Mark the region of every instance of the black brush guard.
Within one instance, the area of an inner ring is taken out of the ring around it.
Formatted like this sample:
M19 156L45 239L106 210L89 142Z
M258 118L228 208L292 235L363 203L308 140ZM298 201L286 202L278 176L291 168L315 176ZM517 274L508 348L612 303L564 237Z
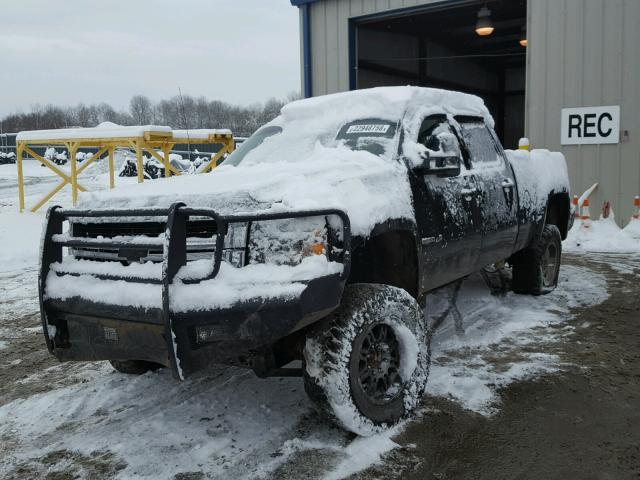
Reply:
M109 218L136 219L154 217L166 218L165 238L162 248L162 298L161 313L164 330L164 336L170 367L176 378L183 379L184 375L180 365L176 331L174 321L175 317L170 308L170 288L179 269L187 264L187 223L190 217L204 217L213 220L216 225L216 238L212 272L205 277L194 280L185 280L184 283L197 283L215 278L218 274L223 257L225 235L228 230L228 225L234 223L247 223L308 217L337 216L342 220L342 242L339 261L343 262L343 272L338 276L340 293L350 271L351 238L349 218L345 212L337 209L310 210L291 212L230 215L220 215L215 210L206 208L191 208L181 203L176 203L167 209L76 210L52 206L47 212L41 244L41 260L39 276L39 297L42 325L47 346L50 353L55 355L53 341L50 337L48 314L45 296L46 282L52 263L63 261L63 247L75 248L122 249L158 250L159 242L138 242L132 243L93 239L84 237L53 238L63 232L63 222L75 218L92 219ZM134 283L159 283L151 279L114 276L88 273L96 278L108 280L122 280ZM249 239L247 234L245 252L249 249Z

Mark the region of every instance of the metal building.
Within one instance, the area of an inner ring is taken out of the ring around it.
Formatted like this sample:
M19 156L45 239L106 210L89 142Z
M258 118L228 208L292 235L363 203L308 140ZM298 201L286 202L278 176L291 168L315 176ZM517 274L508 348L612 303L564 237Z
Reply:
M529 137L532 147L563 151L567 159L574 193L580 193L598 181L599 186L592 198L592 207L611 200L620 224L626 224L633 212L633 197L640 194L640 0L290 0L300 10L302 86L305 97L382 85L423 85L463 91L483 97L496 121L496 130L506 148L516 148L518 137Z

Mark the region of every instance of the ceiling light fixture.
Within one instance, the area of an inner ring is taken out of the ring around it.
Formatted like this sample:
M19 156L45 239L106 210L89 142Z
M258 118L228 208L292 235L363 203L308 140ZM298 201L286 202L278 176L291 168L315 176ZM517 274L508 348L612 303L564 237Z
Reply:
M491 20L491 11L484 5L478 12L478 19L476 25L475 32L480 36L488 36L492 34L494 30L493 24Z

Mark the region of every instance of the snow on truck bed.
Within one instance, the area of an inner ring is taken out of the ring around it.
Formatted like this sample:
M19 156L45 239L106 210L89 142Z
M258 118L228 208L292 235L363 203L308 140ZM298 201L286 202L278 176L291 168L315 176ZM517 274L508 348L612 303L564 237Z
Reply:
M535 149L531 151L521 150L506 150L507 157L513 167L516 179L521 208L525 208L532 212L544 212L550 191L558 193L566 190L569 194L569 179L565 156L559 152L554 152L544 149Z

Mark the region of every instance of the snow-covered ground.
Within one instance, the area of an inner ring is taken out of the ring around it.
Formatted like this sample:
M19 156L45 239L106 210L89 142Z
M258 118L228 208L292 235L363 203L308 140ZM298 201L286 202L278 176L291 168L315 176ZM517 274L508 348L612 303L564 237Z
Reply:
M618 253L640 253L640 219L631 219L623 229L619 227L612 212L608 218L601 218L587 222L576 219L573 227L570 231L567 238L563 243L563 247L566 251L583 252Z
M109 473L119 478L173 478L176 473L204 472L206 478L300 477L291 465L310 464L318 478L342 478L381 460L383 454L396 447L393 437L402 427L370 438L356 438L323 422L314 412L298 378L257 379L251 371L215 366L178 384L166 370L135 377L115 373L107 363L90 363L77 366L61 364L19 380L21 385L46 382L53 377L68 376L75 380L62 387L53 383L48 391L15 400L0 407L0 477L12 476L21 468L43 478L47 473L70 472L81 479L91 477L90 463L102 461L110 465ZM427 391L429 395L446 397L486 416L500 410L499 388L514 381L561 369L561 361L547 348L571 335L569 308L598 304L608 297L605 278L585 268L564 266L559 287L553 294L538 298L514 295L492 296L478 275L465 281L458 293L450 286L431 295L427 312L432 325L438 324L432 343L433 362ZM18 337L37 333L37 324L17 331L7 329L3 322L16 317L34 315L38 310L36 287L37 254L43 213L18 215L15 165L0 166L0 277L3 295L0 305L0 363L4 364L2 355ZM26 166L28 206L54 185L57 179L35 164ZM103 173L84 178L87 188L106 187L107 181ZM58 202L68 204L68 192ZM413 421L430 412L422 410Z

